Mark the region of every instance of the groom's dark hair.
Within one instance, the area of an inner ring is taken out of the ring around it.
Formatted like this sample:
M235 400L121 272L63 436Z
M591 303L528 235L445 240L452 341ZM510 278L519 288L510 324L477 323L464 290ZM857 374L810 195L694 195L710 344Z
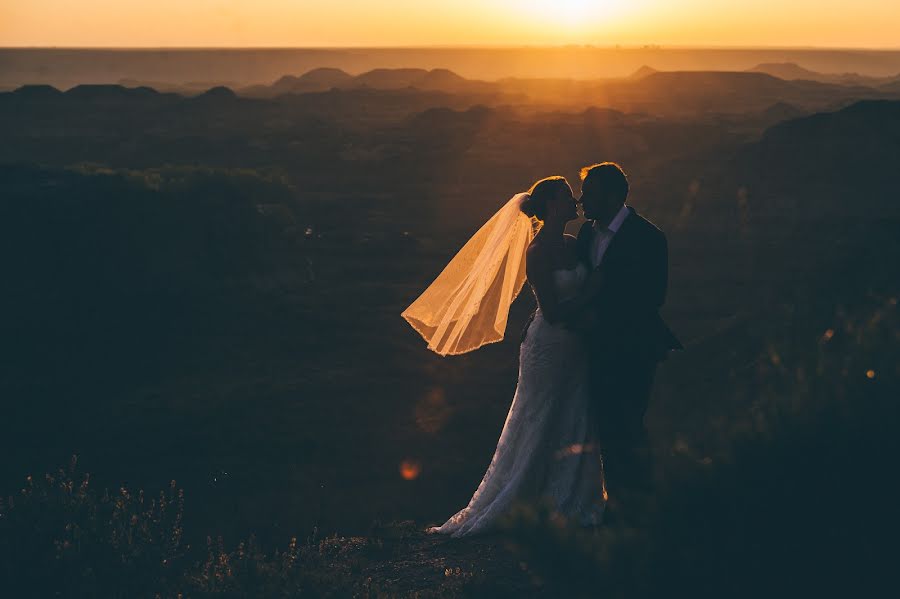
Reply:
M627 177L621 166L614 162L604 162L588 166L581 169L580 174L582 181L586 183L590 181L592 186L597 186L620 198L624 204L629 191L629 185Z

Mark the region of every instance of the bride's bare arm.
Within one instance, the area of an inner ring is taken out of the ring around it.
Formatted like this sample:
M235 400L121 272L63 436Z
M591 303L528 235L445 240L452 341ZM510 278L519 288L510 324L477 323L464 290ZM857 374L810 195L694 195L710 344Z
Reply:
M534 292L539 306L545 320L552 324L561 320L560 305L553 277L553 267L552 262L539 243L532 243L526 253L526 274L529 282Z
M593 313L593 307L598 296L602 291L604 276L600 268L595 268L588 273L587 278L578 295L561 303L561 310L567 323L578 324L581 328L590 320ZM563 236L571 251L576 251L577 238L570 235Z

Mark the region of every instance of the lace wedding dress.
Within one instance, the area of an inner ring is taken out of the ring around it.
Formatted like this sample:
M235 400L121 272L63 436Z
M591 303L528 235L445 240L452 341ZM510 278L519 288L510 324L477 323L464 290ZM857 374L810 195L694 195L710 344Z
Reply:
M484 531L492 527L514 502L542 499L549 500L560 514L583 525L599 524L606 503L600 452L595 440L594 428L596 420L591 411L586 354L579 336L561 324L553 325L546 321L538 309L520 349L518 385L494 455L484 477L468 505L442 525L428 531L460 537ZM554 271L554 278L560 300L573 297L581 287L586 275L586 267L580 263L576 268Z

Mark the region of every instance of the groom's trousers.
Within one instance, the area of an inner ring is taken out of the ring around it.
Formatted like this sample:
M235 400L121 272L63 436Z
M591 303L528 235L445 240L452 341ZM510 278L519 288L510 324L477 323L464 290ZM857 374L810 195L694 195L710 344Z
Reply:
M606 483L610 494L617 495L622 491L648 491L652 478L651 454L644 418L649 402L658 361L631 357L624 355L611 356L607 355L594 363L591 373L591 382L598 422L599 438L603 458Z

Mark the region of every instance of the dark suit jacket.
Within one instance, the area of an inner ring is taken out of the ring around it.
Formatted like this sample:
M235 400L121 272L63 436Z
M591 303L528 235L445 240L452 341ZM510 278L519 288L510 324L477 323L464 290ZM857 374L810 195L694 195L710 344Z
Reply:
M609 244L599 267L604 275L602 290L592 306L597 315L596 333L591 333L590 338L597 339L597 351L614 353L619 356L637 359L663 360L670 350L684 348L659 315L659 310L664 304L668 280L668 254L666 236L656 226L629 207L631 214L625 219ZM579 231L577 246L579 257L590 267L593 235L592 222L588 220Z

